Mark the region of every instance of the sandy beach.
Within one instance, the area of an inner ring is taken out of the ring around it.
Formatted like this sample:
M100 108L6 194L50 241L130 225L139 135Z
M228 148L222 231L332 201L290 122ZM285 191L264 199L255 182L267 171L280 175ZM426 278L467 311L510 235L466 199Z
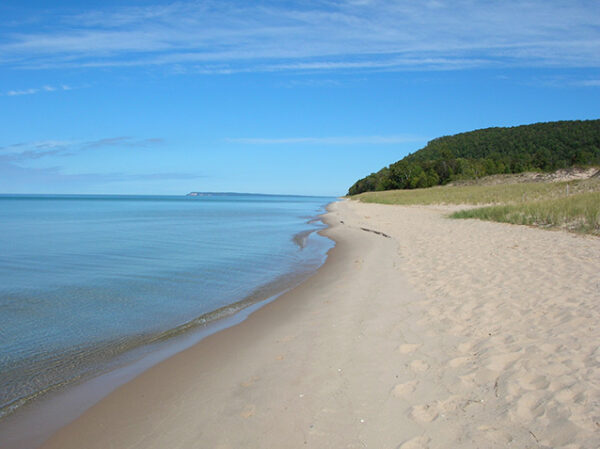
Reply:
M47 441L43 448L147 448L405 448L598 448L600 442L600 238L494 223L444 218L448 208L389 206L343 201L330 206L325 233L337 242L325 264L312 278L250 316L245 322L213 335L152 368L109 395Z

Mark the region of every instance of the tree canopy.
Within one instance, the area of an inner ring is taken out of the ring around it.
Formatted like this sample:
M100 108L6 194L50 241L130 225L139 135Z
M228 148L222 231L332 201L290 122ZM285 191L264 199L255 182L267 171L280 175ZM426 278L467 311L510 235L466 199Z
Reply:
M349 189L348 194L352 195L368 191L421 188L444 184L456 180L477 178L489 175L505 173L517 173L536 170L549 171L575 166L600 165L600 120L588 120L584 121L559 121L504 128L498 127L483 129L437 138L429 142L425 147L386 167L359 180Z

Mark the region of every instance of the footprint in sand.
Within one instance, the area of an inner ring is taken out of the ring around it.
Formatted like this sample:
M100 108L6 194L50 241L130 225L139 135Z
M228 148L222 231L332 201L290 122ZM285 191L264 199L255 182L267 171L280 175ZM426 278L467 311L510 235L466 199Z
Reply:
M544 413L543 398L545 393L540 391L529 391L521 396L517 401L515 413L520 422L526 421L530 421L540 416Z
M457 350L462 353L469 353L473 352L473 344L469 342L464 342L466 343L462 343L457 346Z
M397 384L392 390L391 394L395 397L402 398L406 396L415 391L418 381L413 381L411 382Z
M254 415L256 410L256 409L255 405L249 405L244 408L244 409L240 414L240 416L246 419L247 419Z
M499 428L487 425L481 425L476 429L483 433L484 437L490 441L500 444L507 445L512 443L513 439L511 434Z
M582 406L572 404L569 408L571 412L571 416L567 419L578 427L586 430L592 432L596 433L600 428L600 420L596 417L591 414L589 408Z
M570 387L566 387L557 391L554 396L554 399L561 403L565 404L566 403L571 402L576 394Z
M471 359L471 357L465 356L461 357L458 357L453 359L448 362L448 366L452 368L457 368L463 365Z
M411 409L410 416L415 420L421 422L430 422L434 420L438 417L438 412L435 406L427 404L423 405L419 405L415 406Z
M397 447L400 449L428 449L429 447L428 445L430 441L429 437L423 436L419 436L406 441Z
M452 413L461 408L464 408L465 404L469 404L469 400L462 397L458 395L450 395L446 399L437 401L436 404L436 408L440 413L444 414L448 413Z
M426 361L420 360L416 360L412 361L409 366L414 372L419 373L424 372L428 370L430 366Z
M489 357L486 362L485 367L490 370L500 372L504 371L508 368L518 359L523 355L517 352L512 353L507 353Z
M415 351L422 345L420 344L413 344L405 343L407 344L403 344L398 347L398 352L405 354L413 353Z
M245 388L247 388L255 384L260 378L255 376L247 380L248 381L241 382L241 386Z
M546 377L541 375L531 374L526 374L519 377L519 384L523 389L528 390L545 390L550 384Z
M287 343L293 340L295 337L291 335L287 335L277 340L278 343Z
M219 443L218 445L213 448L217 449L233 449L232 446L226 443Z

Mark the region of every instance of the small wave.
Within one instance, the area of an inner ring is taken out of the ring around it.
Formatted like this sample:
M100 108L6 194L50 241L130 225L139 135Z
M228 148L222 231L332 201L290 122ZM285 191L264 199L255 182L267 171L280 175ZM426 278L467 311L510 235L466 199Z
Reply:
M301 249L303 249L306 247L309 236L316 230L313 229L300 232L294 235L292 239L295 244Z
M311 266L294 272L281 275L273 281L258 287L250 294L240 301L220 307L162 332L138 335L134 337L104 342L95 348L87 347L83 351L80 347L69 353L63 353L55 355L61 362L56 361L49 366L45 365L43 360L38 360L33 364L37 368L32 370L30 366L27 372L35 371L35 376L30 377L22 372L15 372L2 386L4 393L12 393L9 398L0 396L0 421L29 403L50 393L127 364L127 354L131 351L144 346L148 348L154 344L164 342L187 332L195 328L199 328L237 313L256 304L278 296L304 280L317 266ZM33 389L22 389L24 380L32 384ZM35 387L45 383L40 389Z

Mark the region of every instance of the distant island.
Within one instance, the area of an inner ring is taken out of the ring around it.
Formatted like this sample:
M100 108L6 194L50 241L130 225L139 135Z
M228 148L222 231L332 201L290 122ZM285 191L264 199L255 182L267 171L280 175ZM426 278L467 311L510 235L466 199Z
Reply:
M198 196L204 197L205 196L221 196L242 195L250 196L253 195L260 195L258 194L247 193L227 192L204 192L194 191L189 193L185 196L197 197Z
M311 198L315 198L320 196L314 196L291 194L272 194L260 193L238 192L207 192L193 191L186 194L185 196L194 197L220 196L232 196L255 197L290 197Z
M528 171L553 171L574 166L600 165L600 120L587 120L585 121L561 121L531 124L514 127L494 127L437 138L429 142L425 147L386 167L361 179L349 188L348 194L352 195L370 191L422 188L446 184L456 180L473 179L489 175L517 173Z

